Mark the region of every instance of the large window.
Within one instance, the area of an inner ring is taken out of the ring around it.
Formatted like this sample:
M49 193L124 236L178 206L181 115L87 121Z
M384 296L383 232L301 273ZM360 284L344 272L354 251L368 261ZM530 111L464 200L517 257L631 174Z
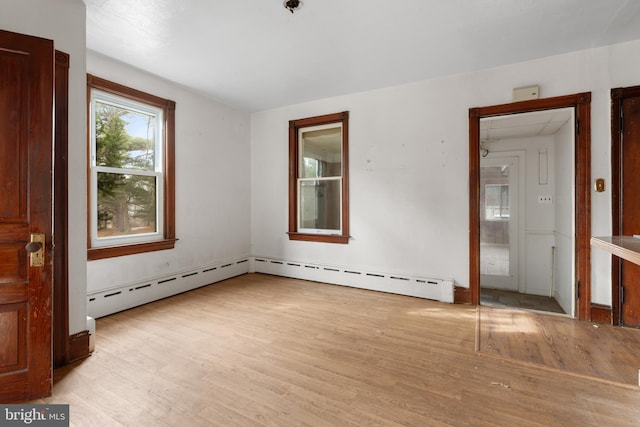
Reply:
M290 121L289 142L289 236L291 240L302 240L335 243L348 243L349 235L348 208L348 112L338 113Z
M89 101L89 252L88 259L97 259L150 251L173 248L175 242L174 141L175 102L167 100L89 75L88 79Z

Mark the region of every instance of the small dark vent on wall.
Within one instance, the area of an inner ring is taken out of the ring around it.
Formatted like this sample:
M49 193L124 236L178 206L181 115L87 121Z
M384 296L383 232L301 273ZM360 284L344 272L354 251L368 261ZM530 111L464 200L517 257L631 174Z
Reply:
M390 276L391 279L406 281L407 281L411 280L409 278L394 276Z
M281 261L277 261L271 260L273 261L269 261L273 264L283 265L284 263Z
M218 268L216 267L211 267L213 268L204 269L202 272L204 273L216 270Z
M166 279L156 282L159 284L161 284L177 280L176 276L171 278Z
M292 263L287 263L287 265L292 266L298 267L302 266L300 264Z
M341 271L339 269L324 267L323 269L326 271L339 272Z
M361 272L349 270L344 270L344 273L352 274L356 274L358 275L362 274Z
M248 259L242 259L244 260L237 261L236 264L240 264L248 262Z
M317 266L305 265L305 268L315 269L319 268Z
M117 291L119 292L116 292L104 295L104 298L106 298L114 296L121 294L121 291Z
M229 264L225 264L220 267L222 270L222 268L226 268L231 266L234 264L230 263Z
M182 275L182 278L184 278L196 275L199 273L197 272L193 272L191 273Z
M255 260L256 262L260 262L264 263L267 261L263 259L256 258Z
M372 273L366 273L367 276L383 278L385 277L384 275Z

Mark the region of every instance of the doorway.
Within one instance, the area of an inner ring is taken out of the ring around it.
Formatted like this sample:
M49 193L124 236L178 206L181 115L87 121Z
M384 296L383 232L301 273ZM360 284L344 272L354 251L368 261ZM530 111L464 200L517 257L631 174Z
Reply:
M486 197L486 189L481 190L482 155L489 158L491 151L515 152L522 149L515 146L501 147L494 141L481 141L483 122L490 120L504 120L516 118L518 114L563 109L568 109L572 112L571 128L573 135L571 160L572 184L569 192L563 192L562 201L571 203L573 237L567 237L570 242L569 257L563 251L561 264L573 274L573 279L569 279L569 312L581 319L590 319L590 173L590 92L567 96L470 109L469 116L470 143L469 147L470 195L470 299L473 304L480 305L481 284L483 280L481 268L481 218L488 214L481 209L482 197ZM526 221L519 221L517 236L517 277L518 294L542 293L540 289L553 290L554 281L558 277L539 278L545 271L550 273L557 270L556 262L560 262L560 254L552 252L555 245L548 243L556 238L557 232L554 228L522 228ZM523 212L528 212L532 205L539 210L562 200L552 192L548 193L535 188L530 191L528 187L524 194L519 194L518 208ZM549 174L549 158L552 150L537 146L534 155L527 150L526 168L536 172L539 185L543 185L545 172ZM542 253L539 258L530 256L541 254L540 247L548 247L548 253ZM526 213L530 217L538 214ZM517 176L523 176L521 170ZM542 270L538 264L545 266ZM512 252L509 244L510 257Z
M574 222L574 121L571 107L484 118L480 119L480 222L481 304L521 308L569 315L573 316L575 311L574 282L575 227ZM499 187L502 194L501 207L497 211L493 193Z

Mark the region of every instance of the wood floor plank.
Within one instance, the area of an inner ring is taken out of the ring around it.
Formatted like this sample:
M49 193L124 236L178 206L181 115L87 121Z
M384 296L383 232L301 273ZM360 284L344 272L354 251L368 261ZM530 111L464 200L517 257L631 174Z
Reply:
M77 426L382 426L603 426L640 424L640 394L639 389L560 371L576 363L591 365L593 372L603 372L598 354L606 336L608 346L629 348L640 340L617 329L589 331L590 341L567 342L573 326L529 319L519 313L497 316L484 337L476 337L478 310L469 306L451 305L422 299L257 274L249 274L97 320L95 352L88 359L56 371L53 395L45 403L70 403L71 424ZM476 342L493 345L496 352L475 352ZM613 352L611 364L628 359L626 353ZM574 357L563 353L566 346L578 345ZM512 355L531 357L521 361ZM555 365L554 369L543 367L543 363Z
M640 368L640 330L580 322L564 317L523 310L487 307L483 306L480 309L480 325L479 348L481 352L538 364L552 368L632 385L638 385L638 372Z

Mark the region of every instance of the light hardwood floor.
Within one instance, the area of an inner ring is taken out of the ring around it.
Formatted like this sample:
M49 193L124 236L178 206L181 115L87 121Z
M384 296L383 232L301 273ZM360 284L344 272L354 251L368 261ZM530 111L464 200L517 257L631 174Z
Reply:
M625 328L581 322L566 317L510 308L498 308L482 306L479 311L479 329L478 350L485 353L543 365L552 368L626 384L638 386L640 367L640 329Z
M70 404L72 426L375 426L442 426L631 426L640 424L640 392L637 387L619 385L475 352L477 311L474 307L445 304L421 299L256 274L249 274L97 320L96 352L82 363L56 371L53 395L44 402Z

